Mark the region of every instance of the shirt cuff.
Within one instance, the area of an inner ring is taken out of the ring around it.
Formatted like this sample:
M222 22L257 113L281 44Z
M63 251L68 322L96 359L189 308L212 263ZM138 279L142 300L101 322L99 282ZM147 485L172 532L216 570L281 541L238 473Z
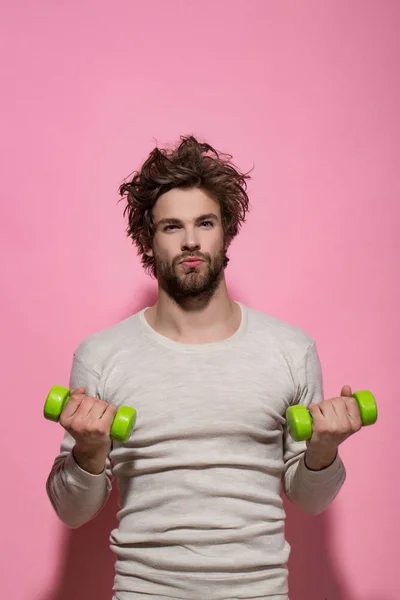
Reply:
M298 475L306 485L314 486L320 486L321 484L326 484L332 481L341 482L345 481L345 468L338 452L334 461L329 466L319 470L312 470L307 467L305 463L305 455L303 455L300 462Z

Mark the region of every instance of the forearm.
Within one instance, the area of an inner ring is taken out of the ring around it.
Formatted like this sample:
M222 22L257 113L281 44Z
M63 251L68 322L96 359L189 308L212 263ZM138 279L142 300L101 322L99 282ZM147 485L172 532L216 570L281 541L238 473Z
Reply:
M286 497L309 514L314 515L321 513L327 509L339 492L344 483L346 477L346 473L344 465L338 454L331 461L327 460L328 466L324 467L321 462L318 466L315 462L309 469L306 462L305 455L301 455L300 459L289 466L286 470L284 476L284 488ZM310 469L316 467L316 471Z
M93 474L82 469L76 461L71 450L68 454L58 456L46 482L47 493L57 515L61 521L71 528L77 528L89 521L102 509L111 491L110 478L105 467L99 474Z

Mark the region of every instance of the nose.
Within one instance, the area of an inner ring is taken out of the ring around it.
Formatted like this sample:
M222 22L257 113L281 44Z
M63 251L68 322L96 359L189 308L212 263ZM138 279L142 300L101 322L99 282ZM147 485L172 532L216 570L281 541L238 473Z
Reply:
M199 240L198 240L194 230L190 230L192 231L186 231L185 234L184 238L182 241L181 246L181 250L184 251L193 251L198 250L200 249L200 245Z
M195 242L185 242L181 247L181 251L186 251L192 252L196 251L200 249L200 244L199 244Z

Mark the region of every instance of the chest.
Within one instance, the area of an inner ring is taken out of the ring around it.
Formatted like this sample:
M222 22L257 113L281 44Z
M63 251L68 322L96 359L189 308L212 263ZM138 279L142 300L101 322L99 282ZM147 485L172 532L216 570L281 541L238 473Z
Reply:
M281 429L285 419L285 412L293 397L294 389L293 375L286 359L281 353L273 350L264 352L261 356L255 347L253 350L206 354L180 354L167 351L161 351L134 361L128 352L115 356L104 368L100 392L102 397L118 406L127 405L135 407L137 411L137 421L135 431L135 443L139 444L199 436L205 431L209 435L224 435L253 436L260 432L276 431Z

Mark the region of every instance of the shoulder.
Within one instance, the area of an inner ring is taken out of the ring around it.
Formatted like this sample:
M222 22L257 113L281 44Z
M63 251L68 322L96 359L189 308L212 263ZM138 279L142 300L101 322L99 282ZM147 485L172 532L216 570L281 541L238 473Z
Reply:
M112 325L91 334L84 338L76 348L74 352L74 357L82 362L87 366L95 370L99 370L108 357L122 351L137 340L140 335L141 328L140 324L141 314L142 310Z
M257 309L251 308L246 306L245 308L247 315L249 334L255 339L261 342L272 343L277 347L292 353L304 355L311 348L315 347L315 340L311 335L299 326Z

